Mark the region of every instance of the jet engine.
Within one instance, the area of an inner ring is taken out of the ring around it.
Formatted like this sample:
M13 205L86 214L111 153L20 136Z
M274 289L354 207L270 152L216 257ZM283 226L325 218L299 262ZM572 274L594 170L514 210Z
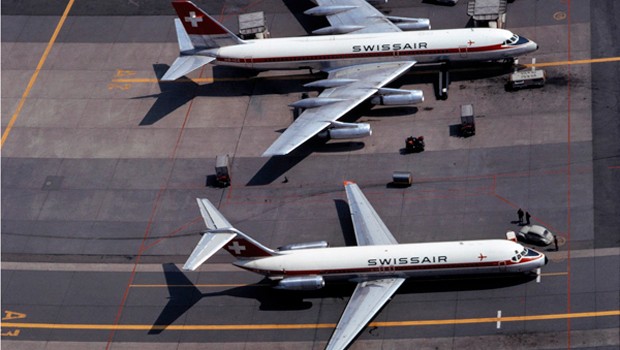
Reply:
M315 30L312 33L316 35L324 35L341 34L345 34L365 28L363 26L353 25L339 25L337 26L330 26Z
M299 250L302 249L307 249L326 248L329 246L328 242L324 241L316 241L314 242L299 243L286 245L278 248L278 251Z
M331 122L331 126L316 135L320 138L337 139L352 139L366 137L371 135L372 131L368 123L350 123L340 122L334 121L336 122Z
M385 16L400 29L404 31L421 30L430 30L431 28L430 20L426 18L414 18L391 16Z
M382 88L378 90L374 97L371 98L370 102L375 105L406 105L419 103L424 101L423 91L419 90L409 90L386 88Z
M278 289L295 290L317 290L322 288L325 286L325 282L322 276L304 276L300 277L291 277L280 280L278 284L274 288Z
M357 6L345 5L327 5L325 6L317 6L310 9L304 11L304 14L312 16L328 16L351 10L357 8Z

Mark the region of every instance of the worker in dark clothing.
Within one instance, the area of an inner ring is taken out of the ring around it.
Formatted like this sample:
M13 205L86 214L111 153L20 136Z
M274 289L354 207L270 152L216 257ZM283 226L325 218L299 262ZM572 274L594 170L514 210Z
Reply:
M518 223L521 224L523 223L524 212L523 211L520 207L517 212L518 216Z
M527 226L528 225L530 225L530 221L531 215L529 214L530 213L526 211L525 216Z

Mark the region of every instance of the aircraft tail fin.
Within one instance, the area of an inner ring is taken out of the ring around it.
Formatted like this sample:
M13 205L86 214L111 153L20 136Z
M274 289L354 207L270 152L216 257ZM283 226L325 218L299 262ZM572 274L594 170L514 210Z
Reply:
M245 42L190 1L182 0L176 0L171 3L178 14L179 20L183 26L186 33L191 41L192 45L196 48L205 49L241 44Z
M193 271L213 255L220 249L223 248L235 257L242 259L248 259L271 256L278 253L270 249L233 227L208 199L197 199L201 214L208 229L194 249L182 269Z

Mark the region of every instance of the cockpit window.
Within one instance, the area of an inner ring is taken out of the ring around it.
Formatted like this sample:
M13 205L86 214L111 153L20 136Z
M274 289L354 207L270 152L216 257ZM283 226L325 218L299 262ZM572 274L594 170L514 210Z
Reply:
M507 45L512 45L516 44L519 40L519 36L515 34L513 34L513 36L509 39L507 40L502 44Z
M522 258L522 257L527 255L529 252L527 248L525 248L520 252L516 250L515 251L515 256L514 256L510 259L515 262L519 262Z

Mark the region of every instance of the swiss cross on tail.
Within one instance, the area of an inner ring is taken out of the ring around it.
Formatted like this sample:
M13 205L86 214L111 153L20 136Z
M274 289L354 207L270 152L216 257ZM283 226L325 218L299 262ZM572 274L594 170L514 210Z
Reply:
M189 13L189 17L185 17L184 20L186 22L190 22L192 27L198 27L198 23L202 22L203 21L203 17L197 17L195 12L194 11L190 11Z
M192 2L188 1L177 0L172 2L172 4L182 22L187 34L194 35L207 35L228 34L227 30L214 20L207 14L197 7Z
M237 236L227 244L223 248L227 251L232 255L238 258L251 258L271 256L272 254L252 241L241 236Z

